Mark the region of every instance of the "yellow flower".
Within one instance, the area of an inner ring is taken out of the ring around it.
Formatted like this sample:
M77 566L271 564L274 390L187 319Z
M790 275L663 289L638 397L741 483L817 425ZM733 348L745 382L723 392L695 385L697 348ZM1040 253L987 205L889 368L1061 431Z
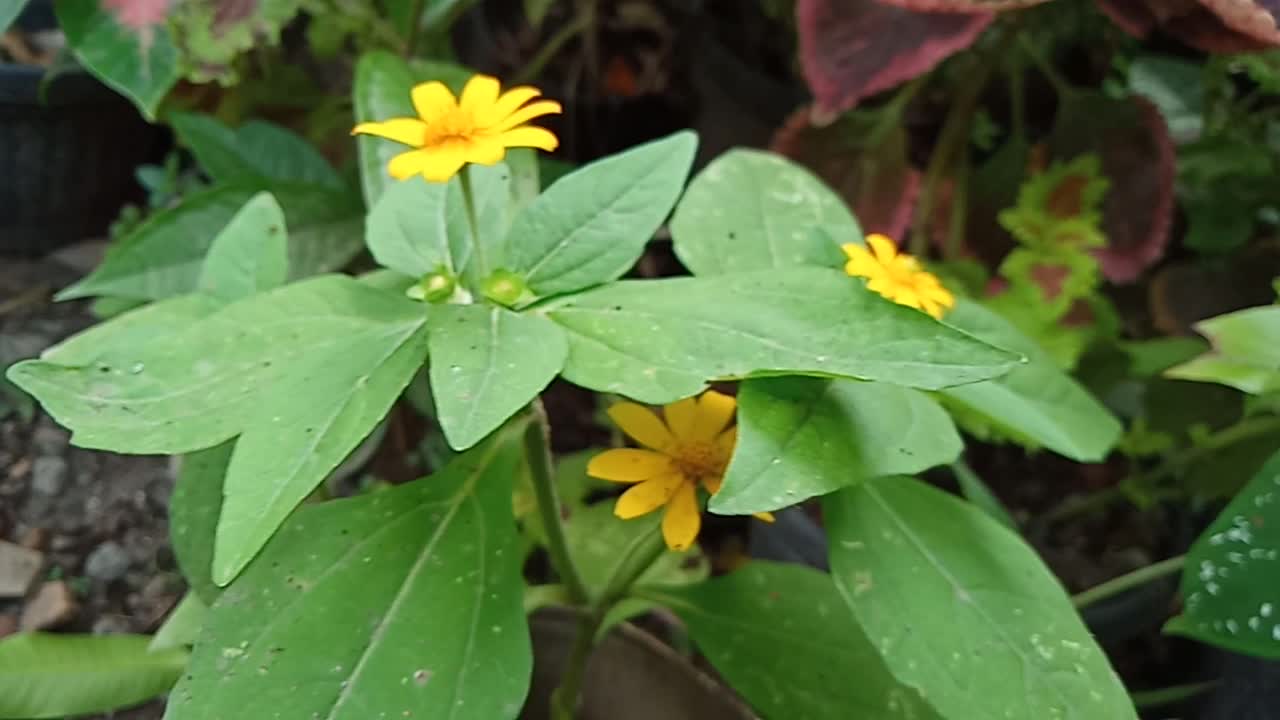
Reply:
M467 163L493 165L503 160L507 147L532 147L552 152L559 144L554 134L543 128L523 125L534 118L562 112L560 104L550 100L530 101L542 94L535 87L519 86L500 93L499 80L485 75L477 75L468 80L459 101L443 83L436 81L419 84L411 90L411 99L419 118L395 118L381 122L363 122L354 127L352 134L369 134L389 139L416 148L393 157L388 166L389 174L400 181L420 174L430 182L447 182Z
M624 448L605 451L589 462L587 472L594 477L615 482L633 484L617 501L614 514L624 519L639 517L666 506L661 529L668 548L679 551L689 549L699 533L701 523L698 484L714 495L718 491L736 442L737 427L729 427L736 405L735 398L713 391L707 391L697 399L689 398L664 406L662 418L643 406L628 402L615 404L607 410L610 418L643 448ZM760 513L756 517L772 522L772 514Z
M868 278L867 287L896 303L919 309L938 319L955 304L954 297L933 274L923 270L915 258L905 253L899 253L894 242L886 236L879 234L871 234L865 239L871 249L852 243L841 246L849 259L845 267L848 275Z

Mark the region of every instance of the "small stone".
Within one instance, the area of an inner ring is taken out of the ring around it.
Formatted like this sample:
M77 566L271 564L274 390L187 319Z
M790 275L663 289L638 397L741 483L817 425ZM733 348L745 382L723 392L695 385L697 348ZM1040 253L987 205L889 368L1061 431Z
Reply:
M55 628L73 619L78 611L77 603L68 584L63 581L53 581L44 583L23 609L19 625L21 630L25 632Z
M33 463L31 485L33 492L47 496L55 496L59 494L65 489L69 475L67 462L63 458L55 456L38 457Z
M13 634L18 631L19 624L17 616L10 614L0 614L0 639Z
M24 597L42 568L44 558L42 553L5 541L0 541L0 597Z
M114 541L106 541L93 550L86 559L85 572L90 578L104 582L111 582L122 578L127 572L131 564L130 556L120 544Z
M33 431L31 437L31 446L35 453L45 456L61 456L65 451L69 443L69 437L67 431L57 426L40 424Z
M103 615L94 621L91 632L95 635L128 634L136 632L131 623L129 618L117 615Z
M26 530L20 539L20 544L27 549L38 551L43 551L47 549L49 541L49 533L47 529L42 527L31 527Z

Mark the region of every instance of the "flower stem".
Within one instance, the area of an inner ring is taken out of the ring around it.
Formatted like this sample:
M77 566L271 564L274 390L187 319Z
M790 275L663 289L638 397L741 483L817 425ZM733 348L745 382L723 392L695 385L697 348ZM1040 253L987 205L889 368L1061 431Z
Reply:
M412 57L420 32L422 18L425 3L424 0L413 0L409 14L410 25L404 47L404 56L407 58Z
M549 430L545 411L540 400L536 400L529 406L533 419L527 426L524 433L524 446L526 458L530 467L537 507L545 535L548 554L552 565L567 590L569 599L575 604L587 603L588 595L580 574L570 555L564 529L559 501L554 484L549 446Z
M553 694L551 700L551 716L553 720L572 720L575 716L582 681L596 638L607 615L617 602L627 596L631 587L666 551L666 546L658 525L653 530L632 543L615 568L601 595L581 618L577 634L560 685Z
M521 84L529 82L536 78L547 64L563 47L569 41L584 31L593 20L591 12L579 12L572 21L564 25L540 48L538 52L515 76L513 80L514 84Z
M1186 555L1179 555L1147 566L1112 579L1071 597L1076 608L1082 608L1131 589L1180 571L1185 563Z

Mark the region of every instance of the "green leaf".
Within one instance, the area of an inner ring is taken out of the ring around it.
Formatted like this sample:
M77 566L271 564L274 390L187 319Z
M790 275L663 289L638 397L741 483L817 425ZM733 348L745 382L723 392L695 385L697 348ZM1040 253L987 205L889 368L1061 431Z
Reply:
M1124 688L1076 612L1066 592L1034 552L1018 536L975 507L912 478L878 478L828 496L823 506L833 575L845 601L893 673L901 682L918 689L945 718L1137 718Z
M7 31L27 4L27 0L3 0L0 4L0 35Z
M928 395L912 389L876 382L794 377L752 379L739 387L738 441L720 491L710 499L710 511L723 514L748 514L775 510L882 475L913 474L955 460L964 446L949 416Z
M455 275L467 265L471 252L472 238L460 183L455 179L446 184L427 182L421 178L412 178L388 187L369 213L366 223L366 241L376 261L382 265L414 278L418 278L443 269Z
M1181 585L1185 602L1183 614L1170 621L1165 631L1190 637L1231 651L1269 659L1280 659L1280 595L1275 580L1280 569L1280 453L1275 453L1196 541L1187 554Z
M259 192L257 188L235 185L211 189L185 198L179 205L156 213L111 248L102 264L84 279L59 293L58 300L101 295L155 300L193 292L197 287L204 260L215 237L243 206ZM339 269L358 253L363 245L360 230L360 208L345 194L309 185L277 185L271 191L284 210L289 230L289 277L296 279Z
M416 83L432 80L440 80L455 86L457 78L469 75L468 71L453 65L441 63L419 63L412 68L401 58L389 52L379 50L362 55L356 65L353 98L357 122L382 121L398 117L418 117L411 102L410 91ZM410 149L395 142L370 136L361 136L356 139L359 156L360 173L365 202L368 207L374 207L384 191L396 182L388 174L386 168L391 158Z
M1212 348L1208 353L1167 371L1167 377L1224 384L1252 394L1259 395L1280 390L1280 306L1267 306L1238 311L1206 320L1197 324L1196 329L1210 341Z
M517 717L532 673L530 643L522 602L521 556L511 513L511 482L519 457L519 422L458 458L439 474L377 493L306 507L289 520L260 556L212 608L187 675L172 694L166 719L189 720L242 717L246 707L268 708L282 720L362 720L397 717L499 720Z
M991 344L1021 353L1029 359L1028 363L995 380L945 389L941 392L946 399L983 424L995 427L999 433L1027 444L1044 447L1078 461L1093 462L1103 459L1119 439L1123 427L1114 416L1071 377L1059 369L1047 355L1006 321L972 301L960 300L944 321ZM980 428L966 427L982 434Z
M239 79L236 62L239 56L252 50L280 44L280 37L284 28L298 13L304 0L256 0L229 5L223 0L185 0L169 10L169 22L176 28L183 52L186 76L196 83L218 82L228 86Z
M567 175L546 190L516 217L508 237L509 268L524 275L529 289L542 296L566 293L619 278L633 265L674 204L686 180L697 145L696 134L684 131L590 164Z
M224 509L218 528L213 577L219 584L229 581L258 550L282 520L378 423L425 358L426 344L423 305L369 287L347 276L322 276L236 302L181 331L155 341L106 353L89 365L67 366L37 361L17 364L8 372L13 381L36 396L57 420L73 430L73 441L81 446L136 453L180 453L211 447L239 435L226 478Z
M733 573L707 582L648 594L662 599L684 620L695 643L714 667L763 717L814 720L847 720L852 717L933 720L940 718L919 693L897 682L877 655L876 648L847 612L829 576L802 566L754 561Z
M184 596L152 638L148 645L148 651L154 653L180 648L186 649L194 644L207 616L208 608L198 595L189 593Z
M153 120L159 103L179 79L178 55L168 26L163 22L139 28L124 27L105 9L103 0L80 0L76 2L59 2L54 4L61 30L65 33L67 42L83 65L103 82L130 99L148 120Z
M710 380L743 378L751 375L789 373L844 376L929 389L987 379L1005 373L1017 363L1019 357L940 324L924 313L890 302L839 271L822 268L790 268L778 270L707 277L618 282L574 296L552 306L546 313L569 332L570 354L563 375L572 382L599 391L616 393L656 405L697 394Z
M520 182L527 182L527 178L520 179L507 164L499 164L491 167L472 165L464 170L470 179L473 205L477 224L471 259L466 269L466 277L473 287L480 287L482 283L494 270L504 267L506 263L508 235L512 221L521 208L522 199L519 194L525 191ZM508 154L508 160L514 160L515 156Z
M149 637L138 635L106 635L100 636L37 634L17 634L0 641L0 718L58 718L104 712L137 704L162 694L170 688L184 670L189 655L185 649L148 652Z
M695 275L709 275L801 265L839 267L844 263L840 243L862 243L862 231L841 198L806 169L778 155L755 150L734 149L716 159L692 180L672 219L671 228L675 252L683 264Z
M212 579L212 565L216 531L223 503L224 482L235 442L228 441L219 445L190 453L182 458L181 466L170 500L169 522L171 543L177 564L191 589L206 604L212 604L223 591Z
M280 126L257 120L252 120L237 128L228 127L209 115L174 112L166 117L182 141L190 148L199 164L215 183L259 183L266 187L275 182L311 184L338 190L346 189L342 179L319 152L302 137Z
M283 210L270 193L262 192L250 199L214 239L204 262L199 280L200 291L231 302L283 285L288 275L287 235Z
M567 343L561 329L542 316L517 314L499 307L484 305L444 305L432 309L429 326L430 378L439 422L450 445L455 449L464 449L477 443L538 395L562 369L567 353Z
M192 325L227 305L224 301L204 294L190 294L175 297L142 306L95 325L44 351L40 359L61 365L90 365L113 353L137 348L146 343L186 331Z

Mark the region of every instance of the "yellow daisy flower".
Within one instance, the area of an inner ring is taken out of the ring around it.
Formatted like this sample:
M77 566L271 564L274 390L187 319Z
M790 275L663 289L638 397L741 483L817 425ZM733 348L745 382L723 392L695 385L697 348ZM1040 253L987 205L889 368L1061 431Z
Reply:
M665 540L671 550L682 551L691 547L699 532L701 523L698 484L712 494L717 493L736 442L737 427L729 427L736 407L735 398L713 391L707 391L698 398L689 398L664 406L662 418L647 408L631 402L618 403L608 409L608 416L627 434L643 447L612 449L593 457L586 471L593 477L615 482L633 484L617 501L614 514L623 519L633 519L666 506L661 529ZM760 513L755 517L772 522L772 514Z
M919 309L939 320L955 303L954 296L942 285L936 276L922 269L918 261L909 254L899 253L895 243L889 238L880 234L872 234L865 237L870 250L863 246L851 243L841 246L849 260L844 268L848 275L868 278L867 287L896 303Z
M560 103L549 100L530 101L542 94L535 87L521 86L502 92L498 80L488 75L475 75L468 81L459 99L441 82L435 81L419 84L411 90L412 103L419 117L359 123L351 134L367 134L385 138L416 148L393 157L388 166L389 174L400 181L419 174L431 182L447 182L467 163L493 165L503 160L507 147L531 147L549 151L555 150L559 142L554 134L543 128L523 125L534 118L562 112Z

